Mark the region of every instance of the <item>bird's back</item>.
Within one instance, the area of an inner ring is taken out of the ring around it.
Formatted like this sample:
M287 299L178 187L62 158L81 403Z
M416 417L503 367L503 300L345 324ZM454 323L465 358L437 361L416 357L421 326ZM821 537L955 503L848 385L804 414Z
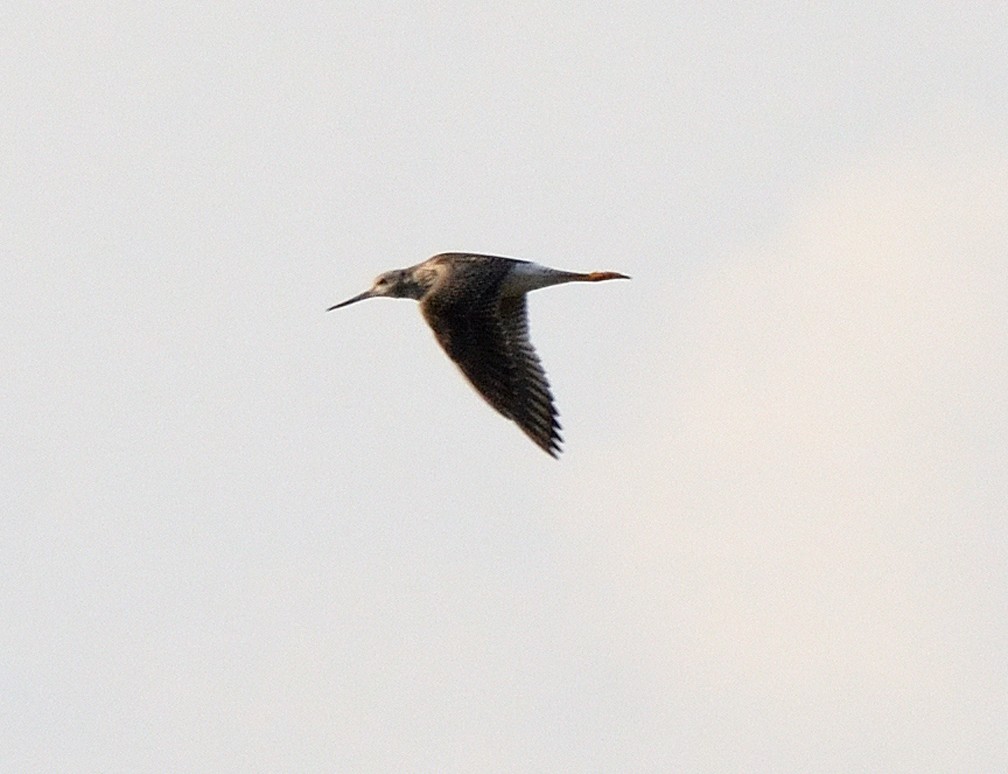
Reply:
M422 300L439 309L477 304L483 299L498 294L505 279L516 264L528 262L504 257L463 253L442 253L424 262L438 273L439 278Z

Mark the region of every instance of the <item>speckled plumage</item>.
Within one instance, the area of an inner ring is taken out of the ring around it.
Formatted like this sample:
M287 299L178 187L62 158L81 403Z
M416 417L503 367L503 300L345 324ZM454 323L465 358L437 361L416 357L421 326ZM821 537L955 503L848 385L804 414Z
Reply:
M407 269L396 270L379 276L370 290L329 309L333 310L376 295L418 299L422 313L440 345L484 399L504 416L512 420L543 450L556 458L562 440L553 397L542 366L529 337L525 294L534 289L572 281L597 281L627 277L614 272L575 273L546 268L527 261L494 256L463 253L443 253Z

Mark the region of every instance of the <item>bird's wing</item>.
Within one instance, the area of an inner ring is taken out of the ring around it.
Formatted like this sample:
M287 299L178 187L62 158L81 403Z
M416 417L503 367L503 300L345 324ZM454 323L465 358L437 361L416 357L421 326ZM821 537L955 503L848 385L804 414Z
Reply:
M513 420L535 443L552 456L558 456L562 439L556 409L545 373L529 338L525 295L500 298L495 293L444 295L434 292L422 301L421 310L441 346L480 394L501 414Z

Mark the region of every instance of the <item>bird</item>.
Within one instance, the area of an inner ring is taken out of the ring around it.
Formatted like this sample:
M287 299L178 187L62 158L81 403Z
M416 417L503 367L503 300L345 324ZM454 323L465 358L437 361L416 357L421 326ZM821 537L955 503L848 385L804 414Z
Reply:
M500 414L513 421L533 442L553 458L559 457L562 440L555 402L542 365L529 337L526 295L530 291L562 283L630 279L627 275L611 271L575 272L553 269L527 260L461 252L440 253L414 266L380 273L369 290L328 308L328 312L374 297L410 298L418 301L421 313L441 347L481 396Z

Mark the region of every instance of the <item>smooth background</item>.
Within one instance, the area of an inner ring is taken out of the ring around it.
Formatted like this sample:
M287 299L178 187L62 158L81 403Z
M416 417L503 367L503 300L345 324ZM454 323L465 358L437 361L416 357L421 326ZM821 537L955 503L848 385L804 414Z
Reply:
M0 769L27 771L483 771L993 771L1008 768L1008 465L1008 12L1004 3L843 3L811 11L804 4L660 3L589 9L582 4L294 4L16 4L1 13L0 240L1 255ZM374 300L326 315L325 307L368 288L374 274L447 250L494 252L570 269L625 271L633 282L551 288L530 297L532 333L556 392L567 445L555 462L479 400L439 350L411 301Z

